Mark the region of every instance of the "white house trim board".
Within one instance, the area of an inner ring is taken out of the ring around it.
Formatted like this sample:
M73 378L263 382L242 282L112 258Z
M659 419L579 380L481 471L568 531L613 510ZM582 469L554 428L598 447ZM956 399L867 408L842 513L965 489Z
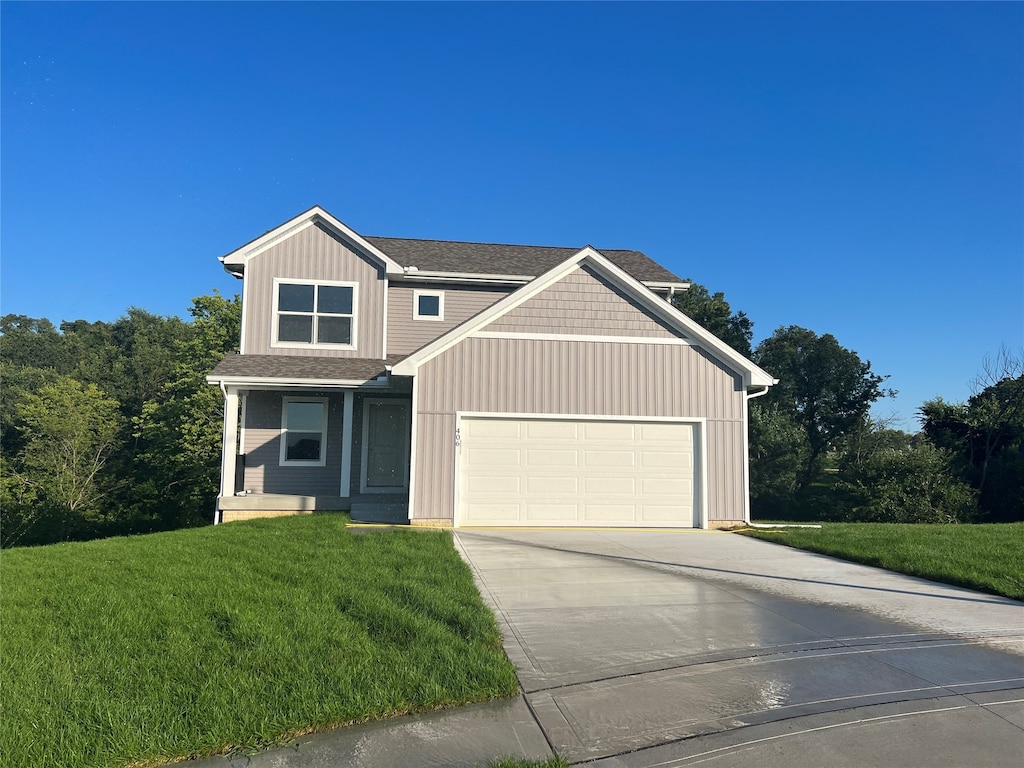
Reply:
M350 389L363 388L385 388L389 386L386 377L367 380L317 379L289 379L254 377L235 377L213 378L208 376L206 380L208 384L218 385L223 384L230 387L245 387L272 390L280 389L284 390L302 388L306 389L315 388Z
M403 270L400 265L349 227L322 208L317 205L289 220L220 258L225 267L236 265L244 266L249 260L291 236L317 223L322 223L345 240L370 256L386 269L387 274L401 274Z
M536 413L514 413L457 411L455 415L455 437L456 446L452 480L453 498L452 518L454 527L459 528L464 522L461 518L460 480L462 469L462 437L463 419L524 420L548 421L649 423L688 424L694 427L695 496L694 523L701 529L708 529L709 519L708 498L707 417L678 417L607 415L596 415Z
M408 496L408 516L411 521L416 516L415 501L417 474L417 446L419 415L418 400L418 381L414 377L411 381L411 393L410 416L411 422L410 433Z
M775 381L770 375L648 289L591 247L587 247L522 288L512 293L396 364L392 370L395 375L414 376L418 367L477 332L560 280L584 264L594 268L614 284L623 289L642 306L684 336L692 340L731 369L742 375L745 388L755 385L770 385Z
M471 338L554 341L594 342L689 346L694 346L690 340L676 337L616 336L532 333L479 331L471 334Z

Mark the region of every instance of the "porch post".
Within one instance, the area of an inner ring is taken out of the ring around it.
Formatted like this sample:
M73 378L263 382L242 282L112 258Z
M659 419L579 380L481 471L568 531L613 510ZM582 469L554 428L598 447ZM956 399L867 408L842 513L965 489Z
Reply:
M220 492L220 497L230 497L235 495L235 471L238 442L239 395L237 387L226 387L222 384L222 391L224 395L224 411L222 445L221 485Z
M342 452L342 463L340 497L345 498L350 498L352 460L353 412L354 392L350 390L344 390L343 411Z

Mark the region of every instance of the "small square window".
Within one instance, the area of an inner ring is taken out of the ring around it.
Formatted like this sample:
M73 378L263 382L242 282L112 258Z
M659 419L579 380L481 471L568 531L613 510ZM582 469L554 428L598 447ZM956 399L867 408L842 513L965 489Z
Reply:
M414 291L414 302L413 311L414 319L439 321L443 320L444 312L444 294L440 291L420 291Z

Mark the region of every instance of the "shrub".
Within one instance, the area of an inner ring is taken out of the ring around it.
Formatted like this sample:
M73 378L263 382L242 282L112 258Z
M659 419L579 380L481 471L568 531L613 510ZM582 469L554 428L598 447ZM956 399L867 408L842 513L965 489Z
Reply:
M938 448L928 441L920 441L909 449L889 449L878 452L858 464L846 468L839 486L851 493L852 504L847 516L849 521L903 523L951 523L968 522L977 516L976 492L952 469L953 455L950 451Z

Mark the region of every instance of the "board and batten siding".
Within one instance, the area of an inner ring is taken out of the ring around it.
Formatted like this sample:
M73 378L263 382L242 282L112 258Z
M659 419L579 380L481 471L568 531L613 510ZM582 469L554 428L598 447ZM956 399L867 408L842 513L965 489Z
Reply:
M487 288L454 286L434 283L390 283L388 297L388 327L387 350L389 355L408 354L420 348L505 297L510 292L510 288L498 287ZM418 320L413 317L414 294L416 290L444 292L444 320Z
M745 509L745 472L744 441L746 397L741 377L699 347L689 345L470 337L422 365L416 378L416 482L410 511L414 518L451 518L454 507L455 428L457 412L654 417L706 418L706 453L700 457L707 467L708 487L700 489L708 501L709 520L741 520Z
M245 455L244 484L242 489L257 494L276 494L310 496L340 496L342 450L343 394L339 392L301 391L290 392L270 391L251 391L247 396L242 451ZM328 419L326 465L322 467L280 466L282 408L283 398L287 397L328 397Z
M486 330L508 333L571 333L597 335L671 338L678 334L631 300L629 296L587 266L583 266L570 273L557 282L489 324Z
M246 267L244 298L244 336L243 349L246 354L280 354L306 356L353 357L383 359L384 268L368 257L350 248L340 239L319 225L311 225L253 258ZM341 350L322 347L276 348L271 346L273 332L274 278L292 279L299 281L330 281L353 282L359 284L355 324L355 350Z

